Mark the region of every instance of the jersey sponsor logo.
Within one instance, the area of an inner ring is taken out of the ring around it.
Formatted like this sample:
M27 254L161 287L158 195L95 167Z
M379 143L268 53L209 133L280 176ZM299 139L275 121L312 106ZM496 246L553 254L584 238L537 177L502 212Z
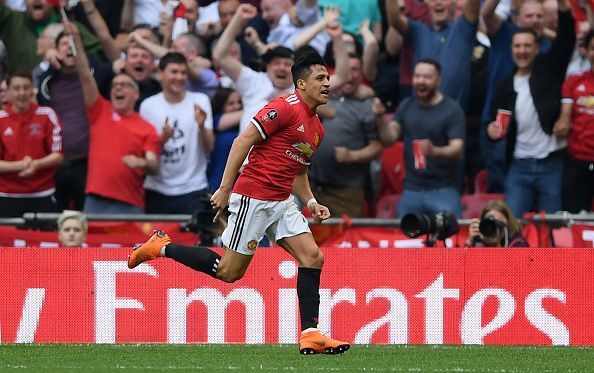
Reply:
M31 123L29 126L29 132L31 136L41 136L42 134L43 133L41 124L37 123Z
M287 149L285 153L291 158L304 165L309 166L310 164L310 162L306 161L303 157L298 154L291 151L292 150Z
M594 107L594 96L582 96L577 99L577 105L591 108Z
M300 132L305 132L304 125L303 124L301 125L296 129Z
M273 109L269 111L261 117L261 120L265 123L269 123L274 120L278 117L278 115L277 111Z
M257 247L258 244L256 240L252 240L248 242L247 247L249 250L254 251Z
M4 136L13 136L14 134L14 132L12 128L11 127L8 127L4 130L3 135Z
M299 142L292 145L295 149L299 150L303 155L309 158L312 157L314 152L310 145L307 143Z

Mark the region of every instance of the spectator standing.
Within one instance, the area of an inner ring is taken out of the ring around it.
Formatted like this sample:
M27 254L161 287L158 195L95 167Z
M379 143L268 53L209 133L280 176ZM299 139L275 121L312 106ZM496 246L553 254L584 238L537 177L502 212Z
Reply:
M466 0L461 16L454 19L455 9L455 2L448 0L428 0L432 23L428 25L422 22L403 15L397 0L386 0L386 9L390 26L394 27L412 47L414 64L422 58L428 58L436 60L442 67L440 91L460 104L465 111L468 107L470 84L471 58L476 39L479 11L480 7L479 0Z
M322 204L328 207L332 215L337 216L347 215L351 217L363 217L363 208L365 201L364 185L369 171L369 162L379 157L382 150L378 137L376 117L372 111L372 98L358 99L355 95L363 79L361 58L356 55L350 55L349 60L351 71L351 80L347 81L338 92L330 97L328 104L334 111L333 118L323 120L326 131L325 141L321 143L309 169L309 178L315 197Z
M140 109L141 116L152 124L161 135L162 151L160 159L159 174L147 177L144 184L145 192L146 212L156 214L192 214L198 209L197 202L208 193L208 183L206 175L207 158L213 148L214 138L210 99L204 94L185 91L188 74L187 60L181 53L169 53L161 58L159 64L159 74L163 88L162 92L145 100Z
M5 78L1 78L0 81L0 110L4 109L8 101L8 94L7 79Z
M588 71L568 78L563 85L561 111L560 117L554 128L555 136L564 137L568 135L568 154L565 165L565 173L563 179L563 209L572 213L577 213L583 210L590 211L594 194L594 69L591 67ZM594 66L594 30L590 30L583 39L584 47L591 66Z
M240 133L247 127L251 119L258 109L271 99L293 91L294 89L291 76L291 67L293 63L293 53L289 48L279 47L272 50L265 56L266 72L257 72L244 65L229 53L229 49L236 36L241 33L249 21L257 15L257 10L254 6L247 4L241 4L213 50L213 58L216 59L224 73L232 79L235 85L235 89L240 93L245 108L240 125Z
M560 112L561 98L561 88L569 60L575 44L575 33L573 27L573 18L568 4L559 3L559 31L549 52L545 54L539 54L538 36L532 29L519 29L514 35L512 41L512 53L516 66L516 72L499 83L493 96L491 118L487 131L489 137L495 141L503 138L507 139L506 158L509 167L505 180L505 199L515 216L520 216L536 207L537 211L545 211L551 214L562 209L561 192L566 139L555 136L554 129ZM506 133L496 118L498 110L505 110L512 113Z
M488 70L486 96L482 114L482 128L486 129L488 124L491 120L491 108L493 93L498 83L514 72L515 65L510 47L514 33L520 28L528 28L534 30L538 37L538 43L541 53L547 52L551 46L551 40L544 36L544 10L542 4L537 0L525 0L519 6L518 13L515 17L505 18L496 12L500 0L485 0L481 8L481 15L484 20L491 45L488 57ZM488 174L489 192L503 192L506 166L506 141L501 141L494 143L489 141L485 130L481 130L481 147L483 151L483 157Z
M135 112L134 105L139 97L138 86L133 78L123 72L113 77L110 102L99 95L97 85L90 72L88 60L85 53L80 49L75 60L90 125L89 162L86 191L87 195L84 210L88 213L142 213L144 209L144 190L142 185L145 174L158 174L158 156L160 152L159 138L153 126ZM71 22L64 24L68 33L73 36L77 48L82 44L76 27Z
M404 143L404 158L406 174L404 180L404 190L398 204L398 216L401 217L409 213L424 213L433 214L445 210L450 211L460 218L462 211L460 200L459 184L465 132L465 120L464 113L459 104L439 91L440 77L440 64L434 60L422 59L415 66L412 83L415 95L404 100L399 107L392 122L380 121L379 130L381 142L385 145L391 145L402 136Z
M88 222L85 214L78 211L70 210L64 210L58 219L57 223L58 225L58 238L62 247L79 247L83 246L86 240L88 231Z
M56 172L56 202L59 211L69 208L72 203L76 210L82 210L84 206L86 181L88 165L89 127L81 86L77 73L71 46L71 37L62 31L55 40L60 64L59 69L51 66L40 77L40 87L38 95L38 103L52 107L61 119L64 154L64 160ZM110 65L99 61L91 54L89 58L91 65L93 76L103 96L108 98L109 92L109 85L113 77L113 73Z
M239 125L243 110L242 102L239 93L230 88L219 87L212 101L213 121L213 126L216 137L214 146L207 169L209 188L214 191L220 186L224 170L232 144L239 132Z
M38 0L34 1L27 1L27 11L23 12L13 11L4 4L0 2L0 37L6 46L9 52L5 63L9 72L18 67L32 71L35 67L40 62L43 55L39 56L36 53L36 41L46 27L51 24L60 22L60 17L53 3L48 0ZM84 48L86 50L93 53L100 53L100 45L98 39L87 30L84 26L80 25ZM49 56L56 53L55 47L45 52L45 57L50 60Z
M32 77L29 72L16 72L7 78L8 96L8 102L4 110L0 110L0 217L18 217L27 212L54 212L56 207L53 195L55 191L54 175L57 168L63 160L61 130L57 115L51 108L39 106L33 102L33 90Z
M139 108L141 103L147 98L161 92L161 85L158 80L154 78L155 70L155 58L149 50L137 44L133 44L128 47L123 71L134 79L139 89L139 97L134 106L136 112Z

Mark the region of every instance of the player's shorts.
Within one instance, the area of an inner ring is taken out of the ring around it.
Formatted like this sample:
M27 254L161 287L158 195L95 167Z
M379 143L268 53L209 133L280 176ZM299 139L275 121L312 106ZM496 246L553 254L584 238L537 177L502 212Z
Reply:
M295 203L292 196L283 201L265 201L256 199L236 193L232 193L230 198L229 209L230 214L227 227L222 234L223 245L229 249L244 255L253 255L265 233L274 242L286 237L290 237L307 232L311 232L307 221Z

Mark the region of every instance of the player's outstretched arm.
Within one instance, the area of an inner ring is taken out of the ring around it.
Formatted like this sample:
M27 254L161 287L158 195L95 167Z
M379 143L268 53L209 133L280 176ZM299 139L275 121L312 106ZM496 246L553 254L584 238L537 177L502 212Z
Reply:
M292 192L301 200L304 205L305 203L311 212L315 222L320 223L330 217L330 213L328 208L318 203L315 199L311 190L307 173L307 167L303 166L297 175L293 183L293 188Z
M219 187L211 197L211 204L217 211L213 221L217 221L220 214L228 204L231 192L236 178L239 172L240 168L247 156L252 146L264 141L259 132L254 125L249 125L234 141L232 145L223 175L221 183Z

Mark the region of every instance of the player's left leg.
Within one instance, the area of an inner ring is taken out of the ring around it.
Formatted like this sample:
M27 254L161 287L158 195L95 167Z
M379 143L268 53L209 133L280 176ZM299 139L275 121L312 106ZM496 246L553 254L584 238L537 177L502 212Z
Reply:
M299 264L297 282L297 290L302 331L299 341L299 349L302 354L312 354L316 353L335 354L342 353L349 349L349 343L332 339L322 334L317 328L319 312L320 297L319 293L321 269L324 261L324 256L315 242L310 232L305 232L297 235L283 238L277 243L293 256Z

